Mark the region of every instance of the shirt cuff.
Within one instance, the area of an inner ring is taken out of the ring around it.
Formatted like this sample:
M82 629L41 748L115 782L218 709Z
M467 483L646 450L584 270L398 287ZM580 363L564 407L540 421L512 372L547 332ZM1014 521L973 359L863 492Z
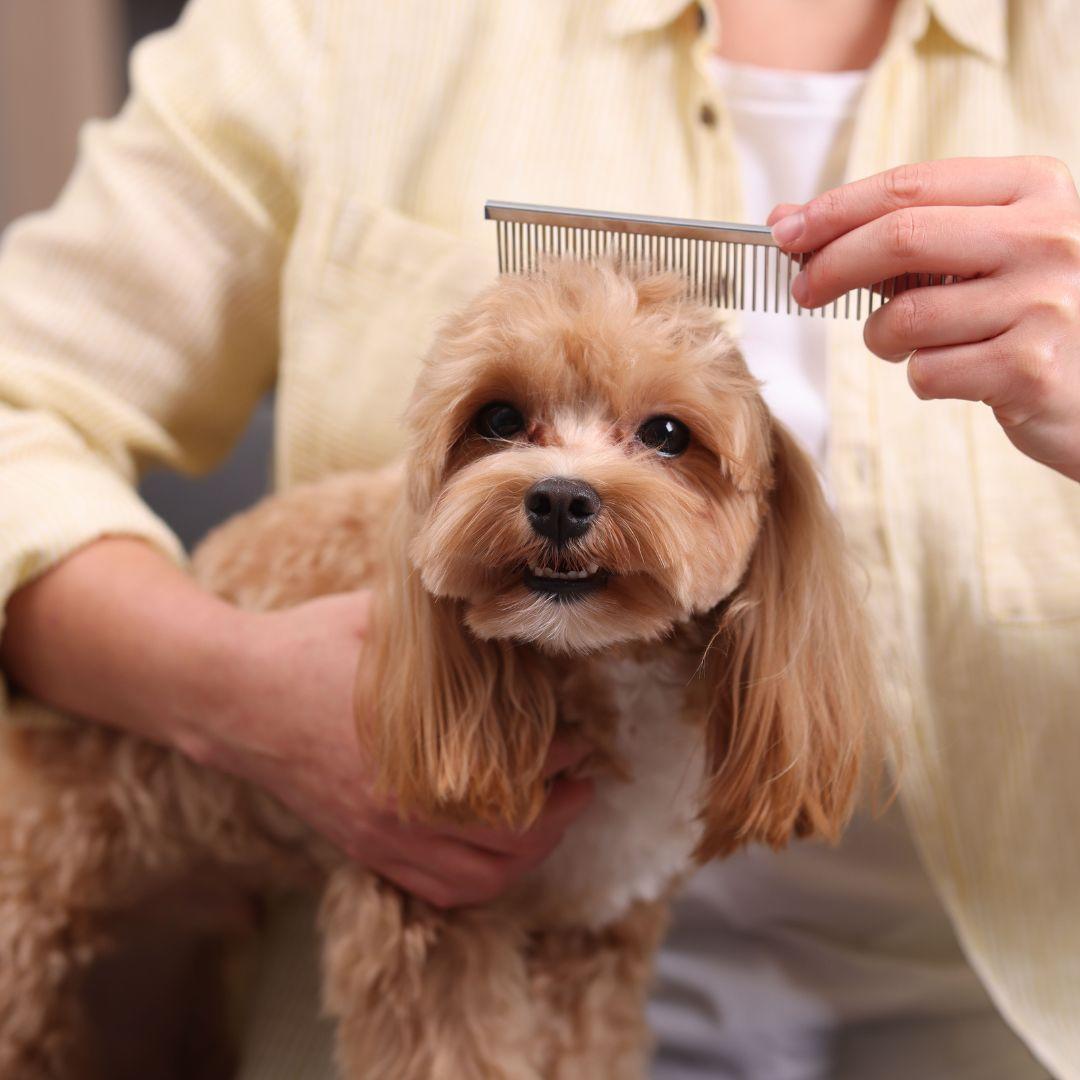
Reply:
M141 501L128 482L93 455L57 455L0 461L0 635L4 625L4 609L11 594L80 548L102 537L120 535L142 539L180 567L187 561L182 544L158 517ZM0 677L0 720L7 725L40 727L45 723L64 723L62 716L26 698L9 696Z

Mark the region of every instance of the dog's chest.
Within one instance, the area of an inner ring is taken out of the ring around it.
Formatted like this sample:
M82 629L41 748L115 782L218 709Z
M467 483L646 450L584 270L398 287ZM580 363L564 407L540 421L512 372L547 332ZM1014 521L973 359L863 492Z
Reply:
M658 899L675 876L687 869L702 829L696 819L704 778L704 728L682 717L686 675L664 660L645 661L622 659L611 661L604 672L611 682L617 713L615 749L628 770L628 778L605 775L597 780L595 799L567 833L559 847L525 883L526 906L543 921L600 927L622 916L634 901Z

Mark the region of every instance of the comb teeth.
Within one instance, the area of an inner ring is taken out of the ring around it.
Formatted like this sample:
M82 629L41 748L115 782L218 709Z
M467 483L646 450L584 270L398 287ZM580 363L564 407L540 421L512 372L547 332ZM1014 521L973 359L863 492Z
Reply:
M566 209L526 204L488 201L485 205L485 217L496 222L499 273L526 273L535 271L544 255L567 256L595 260L614 256L683 274L687 278L689 295L704 303L723 309L862 319L904 289L959 281L952 275L909 273L846 293L831 303L815 309L802 307L791 298L790 285L797 271L805 265L809 255L788 255L777 247L767 226Z

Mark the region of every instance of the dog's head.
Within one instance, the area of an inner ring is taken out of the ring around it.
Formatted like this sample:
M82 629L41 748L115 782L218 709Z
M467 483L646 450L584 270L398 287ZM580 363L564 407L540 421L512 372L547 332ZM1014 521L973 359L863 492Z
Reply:
M681 300L686 285L675 275L625 273L612 266L556 261L534 276L505 278L447 326L420 379L409 416L412 431L411 494L417 525L410 552L425 588L434 596L462 601L464 620L477 637L524 641L550 653L589 652L622 641L658 637L689 617L712 610L742 579L762 520L771 481L769 417L742 360L708 308Z
M555 723L554 691L545 658L594 652L625 641L655 639L687 625L705 626L709 650L701 663L718 781L708 800L716 819L708 846L721 851L753 837L780 843L794 831L831 831L846 809L852 781L856 696L866 680L833 525L811 467L786 433L771 420L745 364L711 309L688 299L680 276L566 259L547 263L533 275L504 277L446 324L426 361L409 410L408 490L400 518L403 581L383 618L396 620L379 672L380 759L397 794L427 810L462 804L486 817L527 817L543 800L539 769Z

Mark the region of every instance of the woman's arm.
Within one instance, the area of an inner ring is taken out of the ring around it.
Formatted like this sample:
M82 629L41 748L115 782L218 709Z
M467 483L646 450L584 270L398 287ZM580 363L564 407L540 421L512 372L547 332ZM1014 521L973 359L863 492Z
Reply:
M138 498L132 485L140 469L153 461L195 472L209 468L226 453L274 377L278 351L278 285L295 214L300 91L311 49L308 0L193 0L178 27L138 46L132 66L133 94L121 114L111 122L90 124L82 134L76 170L54 208L15 223L5 232L0 257L0 609L17 589L103 535L136 535L180 563L181 546Z
M540 820L525 833L479 827L434 828L401 822L392 808L375 799L356 736L353 693L356 664L367 628L367 593L331 596L276 613L244 613L207 592L148 545L137 540L110 537L84 547L11 598L0 648L0 662L14 683L48 704L179 749L201 763L227 771L264 788L352 857L435 904L446 906L490 900L548 854L591 797L590 783L559 778ZM552 748L547 770L551 776L579 762L587 748L562 741Z
M178 27L139 46L133 64L133 95L121 116L84 134L78 167L55 209L11 227L0 255L0 606L4 673L41 700L64 710L150 738L264 787L349 854L435 903L462 903L490 896L549 850L588 795L589 785L560 781L541 822L524 837L482 829L429 829L401 824L394 811L372 800L352 712L353 678L366 620L365 596L328 597L276 614L243 613L203 591L179 570L180 545L135 495L131 481L148 460L196 471L208 468L225 453L275 375L278 352L278 288L298 207L309 81L320 76L314 0L191 0ZM548 764L552 774L581 758L581 749L559 745Z

